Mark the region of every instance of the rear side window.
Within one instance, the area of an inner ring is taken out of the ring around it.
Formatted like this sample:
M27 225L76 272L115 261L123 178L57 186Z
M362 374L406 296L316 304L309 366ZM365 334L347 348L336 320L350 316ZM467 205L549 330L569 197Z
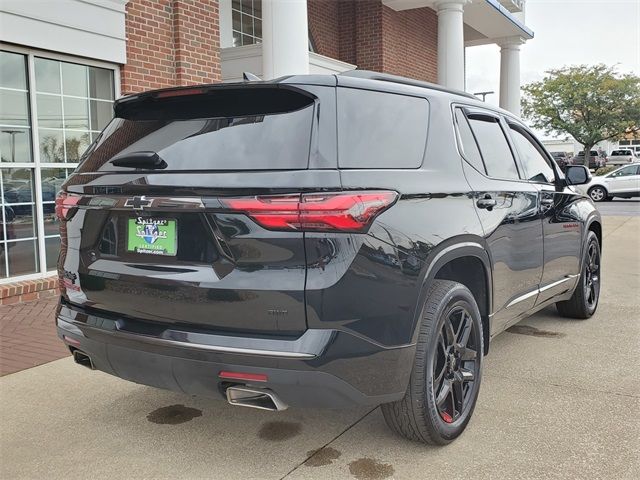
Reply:
M520 179L513 155L499 121L490 116L478 115L470 115L469 122L479 146L480 150L486 169L488 175L495 178L504 179Z
M339 167L344 168L373 168L388 169L417 168L421 166L426 145L429 107L427 99L402 95L346 88L338 88L337 96Z
M512 140L519 155L526 179L536 182L549 183L553 183L555 176L553 170L543 155L534 144L527 133L521 130L516 126L510 125L511 135Z
M120 158L138 152L155 152L167 164L164 171L207 170L211 171L308 169L314 106L313 98L296 93L295 103L286 99L273 106L275 94L264 88L263 91L241 92L221 92L200 98L196 96L155 101L142 101L115 111L117 115L87 152L76 172L109 171L131 171L131 168L113 166L109 161L116 156ZM294 110L282 112L283 105Z
M463 110L459 108L456 111L456 121L464 158L474 167L482 173L486 173L485 169L479 149Z

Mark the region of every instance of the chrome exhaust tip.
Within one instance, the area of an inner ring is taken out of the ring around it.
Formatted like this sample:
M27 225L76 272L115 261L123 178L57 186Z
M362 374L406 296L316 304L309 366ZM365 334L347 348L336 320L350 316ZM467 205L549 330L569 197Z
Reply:
M81 351L77 349L73 351L73 356L75 363L86 367L92 370L96 370L91 359L88 355Z
M229 404L233 405L272 411L280 411L288 409L288 405L280 400L273 391L266 389L254 388L242 386L233 386L226 389L226 395Z

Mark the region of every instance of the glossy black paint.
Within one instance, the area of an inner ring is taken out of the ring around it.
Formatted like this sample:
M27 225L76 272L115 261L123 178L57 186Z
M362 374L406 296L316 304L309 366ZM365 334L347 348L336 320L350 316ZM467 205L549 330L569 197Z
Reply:
M65 191L83 196L71 219L62 225L63 247L59 263L64 295L58 311L58 333L75 339L101 370L138 382L197 394L215 394L219 389L218 371L232 369L268 373L271 387L290 404L332 406L381 403L401 398L406 388L414 355L418 321L427 285L435 278L450 278L467 285L476 296L484 322L485 340L546 305L569 297L575 287L584 252L584 239L589 228L599 231L600 218L591 201L567 187L559 169L555 184L490 178L467 163L461 153L451 107L463 104L505 118L509 115L466 97L413 85L344 76L300 76L274 81L307 92L315 99L308 168L295 170L187 171L119 169L91 170L91 158L64 184ZM336 88L373 90L425 98L429 106L428 134L422 165L415 169L338 169L337 128L346 128L354 136L367 135L356 125L337 125ZM226 210L219 201L220 197L364 189L393 190L401 194L397 203L377 217L366 234L279 232L263 229L246 216ZM313 358L303 359L191 349L181 346L146 343L121 334L127 332L167 339L229 335L231 343L243 338L294 342L310 330L332 332ZM148 257L123 251L125 220L133 215L174 217L180 226L177 257ZM137 211L125 205L125 199L142 195L155 200L152 207Z

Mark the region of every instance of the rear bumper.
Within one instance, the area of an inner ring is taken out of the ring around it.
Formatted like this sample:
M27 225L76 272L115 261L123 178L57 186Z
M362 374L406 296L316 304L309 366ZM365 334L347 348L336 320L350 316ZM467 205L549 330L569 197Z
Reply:
M403 396L408 383L415 350L415 345L406 345L393 348L384 347L350 333L337 330L308 330L298 338L243 337L181 330L128 320L102 317L86 313L60 304L57 315L58 336L68 345L89 355L96 369L136 383L192 394L223 398L226 386L239 384L271 389L290 406L340 408L361 405L375 405L396 400ZM242 372L267 375L268 382L224 382L218 378L221 371Z

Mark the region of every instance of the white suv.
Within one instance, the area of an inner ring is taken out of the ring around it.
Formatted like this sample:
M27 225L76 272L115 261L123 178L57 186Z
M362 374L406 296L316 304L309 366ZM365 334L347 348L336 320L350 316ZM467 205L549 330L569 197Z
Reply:
M606 200L610 200L614 197L630 198L640 196L640 163L632 163L634 164L624 166L602 176L593 176L589 183L575 187L579 191L590 196L593 201L598 202Z

